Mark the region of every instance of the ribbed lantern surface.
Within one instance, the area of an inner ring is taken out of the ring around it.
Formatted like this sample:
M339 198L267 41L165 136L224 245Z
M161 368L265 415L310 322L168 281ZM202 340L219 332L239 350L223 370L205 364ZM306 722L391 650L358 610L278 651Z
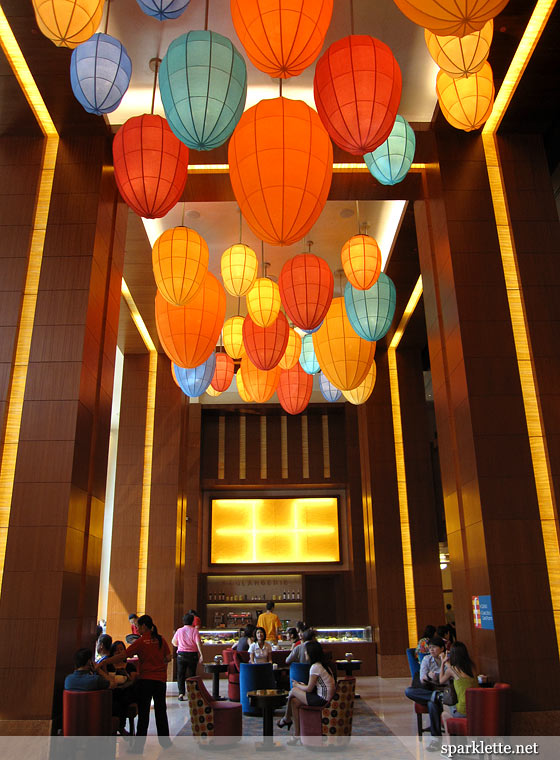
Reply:
M232 358L225 353L216 353L216 364L214 374L211 382L211 386L215 391L222 392L226 391L231 384L234 373L234 364Z
M229 247L222 255L220 264L222 280L225 288L227 292L234 296L239 297L246 295L257 279L258 263L256 255L253 249L246 245L240 243Z
M245 386L240 368L235 375L237 388L239 395L243 401L248 402L253 402L254 400L250 394L247 390Z
M71 56L70 73L71 87L76 98L87 112L99 115L111 113L118 107L128 88L132 71L131 61L122 43L111 35L97 33L74 49Z
M227 354L234 359L241 359L246 353L243 343L243 326L244 318L240 316L235 316L226 320L223 325L222 336L224 348Z
M278 365L285 351L288 342L289 330L289 325L284 314L280 312L276 320L269 326L263 327L254 323L249 314L245 317L243 325L243 341L248 358L258 368L262 370L270 370Z
M207 360L197 367L191 368L183 368L173 364L174 374L180 387L187 396L194 398L201 396L208 388L214 374L216 361L214 353L211 353Z
M439 35L451 35L460 37L482 28L487 21L493 18L504 9L509 0L393 0L405 16L415 23Z
M490 115L494 101L494 87L492 70L490 65L487 61L480 71L469 77L462 79L452 78L443 71L439 72L436 79L436 90L441 110L445 118L452 126L465 131L471 131L479 128L486 122Z
M185 10L191 0L137 0L138 4L144 13L161 21L165 20L178 18Z
M290 369L298 362L301 352L301 347L302 343L301 338L297 332L292 328L290 326L288 340L285 351L279 363L280 368L285 370Z
M342 391L342 394L346 400L355 405L360 405L366 402L372 394L375 385L376 377L376 364L374 360L366 377L359 386L351 390Z
M283 265L278 282L282 304L288 316L297 327L306 330L311 330L319 326L328 310L332 299L334 283L333 275L326 261L312 253L302 253L290 259Z
M414 132L404 117L397 115L396 119L390 134L386 141L373 151L364 155L364 159L372 176L384 185L394 185L402 181L407 174L412 164L415 152L416 140Z
M458 78L471 75L480 70L488 57L493 36L493 21L489 20L482 28L463 37L435 35L425 28L425 39L428 51L438 67L454 78Z
M178 306L186 304L195 296L202 284L208 270L209 253L207 243L195 230L185 227L176 227L167 230L155 241L152 251L152 261L153 271L157 287L162 296L169 302Z
M353 328L359 336L368 341L376 341L381 339L388 331L394 316L396 304L396 291L392 280L382 272L376 283L367 290L358 290L352 287L349 282L345 287L344 296L346 312Z
M306 374L313 375L317 374L321 369L315 354L313 343L313 336L309 334L303 336L301 352L299 360L300 365Z
M309 402L313 388L313 377L305 372L297 363L291 370L283 370L280 375L277 391L279 401L283 409L290 414L295 415L304 411Z
M101 21L105 0L32 0L37 24L41 32L57 46L73 48L89 39L96 31Z
M258 325L262 327L268 327L277 319L281 305L281 301L279 287L274 281L268 278L259 278L255 282L246 295L246 302L248 313L252 320Z
M270 400L277 388L281 371L278 365L269 371L259 370L247 357L242 360L240 369L237 373L242 372L242 381L245 388L252 400L258 403L265 403Z
M339 400L342 396L342 392L331 383L322 372L319 375L319 384L320 390L325 400L331 403Z
M352 237L344 244L341 253L341 261L345 275L353 287L362 290L370 288L377 280L381 271L382 256L376 240L368 235L360 234Z

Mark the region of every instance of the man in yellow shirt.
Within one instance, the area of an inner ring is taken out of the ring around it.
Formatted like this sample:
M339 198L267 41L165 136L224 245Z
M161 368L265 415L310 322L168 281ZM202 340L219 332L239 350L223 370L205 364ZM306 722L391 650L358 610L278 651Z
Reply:
M257 627L261 627L265 629L266 635L266 639L274 643L278 642L278 632L281 627L281 622L277 615L273 612L275 605L274 601L269 601L266 606L268 611L259 615L257 622Z

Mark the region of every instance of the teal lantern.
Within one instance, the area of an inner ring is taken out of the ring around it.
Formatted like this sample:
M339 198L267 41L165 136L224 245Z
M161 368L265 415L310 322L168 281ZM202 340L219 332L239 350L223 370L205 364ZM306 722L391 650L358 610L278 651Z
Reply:
M307 334L302 337L302 344L299 362L303 370L308 374L313 375L320 372L320 367L315 355L313 343L313 338L312 334Z
M414 158L416 141L414 132L404 117L397 115L394 125L387 140L372 152L364 154L364 159L371 174L383 185L394 185L403 180L410 168Z
M319 382L320 390L322 394L326 401L331 402L335 402L339 400L342 396L342 392L331 383L321 371L319 378Z
M207 360L202 364L194 368L189 368L185 369L174 364L174 371L176 379L182 391L189 397L195 398L200 396L205 393L213 378L216 365L216 354L213 352Z
M159 71L159 87L167 121L174 134L190 148L198 150L210 150L222 144L230 137L244 110L247 90L247 75L245 61L229 39L212 31L190 31L174 40L170 45L161 63Z
M383 337L388 331L394 316L396 304L396 289L391 279L381 272L378 279L368 290L359 290L347 283L344 293L344 299L347 316L355 332L362 338L368 341L376 341Z

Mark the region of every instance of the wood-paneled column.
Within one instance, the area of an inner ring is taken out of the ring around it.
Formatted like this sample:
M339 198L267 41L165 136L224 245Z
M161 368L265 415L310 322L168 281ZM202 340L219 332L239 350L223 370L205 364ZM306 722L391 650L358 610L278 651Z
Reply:
M199 587L199 573L201 565L202 537L202 509L201 486L201 434L202 408L200 404L190 404L186 407L188 416L186 423L186 444L183 448L182 483L183 507L183 526L182 558L183 576L182 601L183 609L179 608L178 613L178 622L186 611L191 608L196 609L203 600L200 595L202 591ZM207 626L210 621L203 621Z

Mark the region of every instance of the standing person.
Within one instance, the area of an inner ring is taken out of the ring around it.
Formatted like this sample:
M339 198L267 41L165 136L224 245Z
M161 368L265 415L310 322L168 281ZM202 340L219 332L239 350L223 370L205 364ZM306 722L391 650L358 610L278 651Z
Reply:
M272 648L270 644L266 639L266 633L264 627L257 627L255 633L256 641L249 646L250 662L253 664L259 664L268 662L272 662Z
M451 638L452 642L456 637L455 614L454 610L452 609L452 605L448 603L446 606L445 618L446 622L450 629Z
M281 627L281 622L277 615L273 612L275 605L274 601L268 601L266 605L267 611L259 615L257 622L257 628L261 627L265 629L267 639L276 644L278 640L278 633Z
M137 655L139 663L139 674L136 680L138 714L137 735L129 751L133 753L142 754L149 723L150 706L153 698L157 731L160 745L165 748L172 746L169 736L169 728L166 707L166 693L167 665L172 658L169 646L159 633L150 616L142 615L138 620L137 626L140 637L131 644L124 652L108 658L104 661L105 665L120 663L127 658Z
M183 618L184 625L176 631L172 639L172 645L177 647L177 684L179 693L178 700L185 701L185 679L196 676L198 662L203 663L203 656L199 631L195 624L195 619L193 613L187 613Z
M200 628L201 624L201 619L197 611L193 609L190 609L187 614L192 614L195 621L191 624L196 628Z

